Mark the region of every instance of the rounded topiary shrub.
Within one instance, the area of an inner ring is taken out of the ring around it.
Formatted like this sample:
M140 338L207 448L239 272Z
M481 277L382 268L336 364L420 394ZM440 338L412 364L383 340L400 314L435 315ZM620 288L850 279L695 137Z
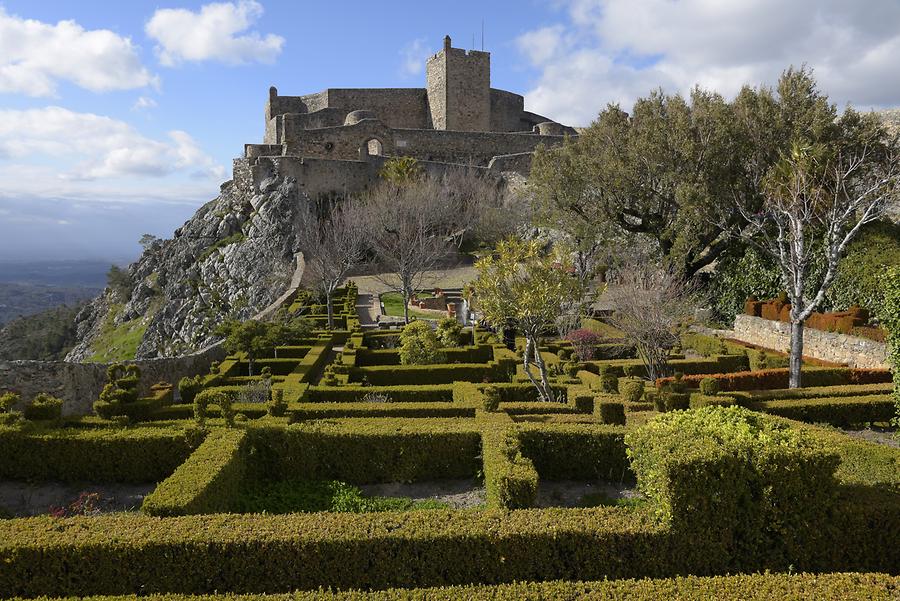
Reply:
M633 402L639 402L642 398L644 394L644 385L641 381L629 380L619 385L619 390L622 396L626 401Z
M21 401L21 397L19 394L12 392L4 392L0 397L0 413L7 413L11 411L15 405Z
M718 380L714 378L703 378L700 382L699 386L700 392L704 395L710 396L714 396L720 392L720 385Z
M572 355L572 351L566 348L562 348L557 352L557 356L561 362L565 362L569 360Z
M445 356L441 351L440 343L435 332L426 321L415 321L405 326L400 336L400 359L402 365L429 365L443 362Z
M193 403L195 397L203 389L203 383L202 379L199 375L192 377L183 377L179 380L178 385L179 394L182 402L188 404Z

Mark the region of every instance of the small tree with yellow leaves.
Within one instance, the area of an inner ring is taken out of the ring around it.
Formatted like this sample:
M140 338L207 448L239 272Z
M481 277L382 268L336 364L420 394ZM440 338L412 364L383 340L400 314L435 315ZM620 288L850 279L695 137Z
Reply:
M525 371L538 393L540 400L551 402L555 400L549 381L547 367L539 351L539 339L547 331L552 330L557 320L574 307L580 308L580 303L572 303L584 297L584 289L578 278L573 276L571 259L567 256L544 252L542 245L535 241L524 241L512 238L499 243L494 253L476 262L478 275L473 285L478 309L487 321L496 327L514 326L526 337L526 346L523 359ZM530 369L532 360L538 369L540 381L535 378Z

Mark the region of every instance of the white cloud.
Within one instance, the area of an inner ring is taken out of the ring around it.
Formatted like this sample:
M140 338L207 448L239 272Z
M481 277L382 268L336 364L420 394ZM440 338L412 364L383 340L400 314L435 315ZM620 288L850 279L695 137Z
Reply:
M136 111L147 110L152 109L157 107L157 102L153 98L142 96L140 96L135 102L132 107L132 110Z
M225 170L201 150L190 135L182 131L170 131L165 140L156 140L142 135L126 122L89 113L77 113L59 106L24 110L0 110L0 156L5 156L9 162L2 170L8 179L0 177L0 187L8 195L37 193L42 190L55 196L67 196L67 189L78 191L81 182L99 181L124 183L121 188L139 187L141 179L175 176L202 177L210 184L225 177Z
M69 81L83 88L96 92L139 88L158 85L158 79L141 64L136 48L129 38L120 36L109 30L86 30L74 21L61 21L54 25L8 14L0 5L0 93L20 93L32 96L54 96L59 81Z
M402 75L410 77L420 75L424 72L424 65L431 52L426 45L424 38L418 38L409 43L400 51L401 59L401 64L400 69Z
M256 31L246 32L263 14L263 6L254 0L241 0L236 3L214 3L203 5L197 13L187 9L157 9L145 27L146 34L158 43L156 48L161 64L171 67L186 61L197 62L211 60L233 65L255 62L272 63L280 53L285 39L272 33L262 36Z
M840 106L848 102L862 108L900 105L900 79L896 75L900 44L900 4L894 0L872 0L864 3L839 0L732 0L725 2L714 0L565 0L566 22L527 32L517 39L519 49L541 73L538 83L525 95L529 109L578 126L588 124L608 102L618 102L629 109L636 98L659 86L670 92L688 93L695 83L731 96L744 85L774 84L781 72L790 65L812 67L821 88Z

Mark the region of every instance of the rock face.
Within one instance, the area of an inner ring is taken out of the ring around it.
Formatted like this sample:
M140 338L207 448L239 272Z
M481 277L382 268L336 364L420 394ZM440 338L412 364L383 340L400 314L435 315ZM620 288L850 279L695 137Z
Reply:
M140 334L136 357L143 358L179 356L206 347L215 340L214 327L228 317L243 319L251 317L274 301L287 287L294 272L299 208L307 200L292 177L266 179L253 196L240 192L230 181L223 184L219 196L205 205L168 240L158 240L149 245L139 260L128 267L131 284L108 288L76 317L79 344L66 356L66 361L83 361L93 356L111 333L124 329Z

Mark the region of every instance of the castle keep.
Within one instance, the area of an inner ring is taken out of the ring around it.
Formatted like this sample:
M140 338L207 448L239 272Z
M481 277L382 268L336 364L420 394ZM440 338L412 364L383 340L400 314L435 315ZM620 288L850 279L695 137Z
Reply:
M525 110L523 96L490 87L490 53L453 48L449 37L445 37L442 50L426 61L426 88L349 89L333 88L303 96L280 96L272 86L265 108L265 131L262 144L246 144L244 156L234 161L234 185L251 192L257 190L261 181L274 175L295 177L308 194L360 191L375 182L384 157L405 156L416 158L428 172L438 172L461 165L487 170L529 173L532 152L539 143L548 146L560 144L566 135L575 135L575 130Z

